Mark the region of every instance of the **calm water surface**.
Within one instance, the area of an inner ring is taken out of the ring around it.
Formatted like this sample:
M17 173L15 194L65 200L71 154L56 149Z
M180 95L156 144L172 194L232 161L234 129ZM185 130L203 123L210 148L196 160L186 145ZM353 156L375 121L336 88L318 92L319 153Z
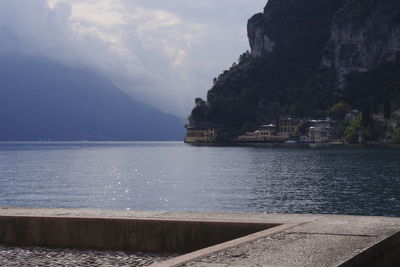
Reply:
M289 147L274 148L258 147L194 147L180 143L162 142L160 143L0 143L0 206L22 206L72 208L128 209L135 210L172 210L297 213L327 213L400 216L400 148L364 147L299 148Z

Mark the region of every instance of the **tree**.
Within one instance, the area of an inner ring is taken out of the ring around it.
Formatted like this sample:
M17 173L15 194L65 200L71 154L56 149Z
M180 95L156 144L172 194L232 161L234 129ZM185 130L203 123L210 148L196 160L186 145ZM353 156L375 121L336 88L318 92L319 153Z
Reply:
M372 122L371 109L370 104L371 103L367 102L365 103L364 103L362 111L362 125L364 128L368 127L371 123Z
M251 55L249 51L247 50L245 53L241 54L238 60L239 64L241 64L245 62L251 58Z
M330 116L331 116L336 120L340 121L344 120L344 119L349 108L349 105L346 103L342 101L339 102L332 106L329 112Z
M195 101L196 107L200 107L205 105L207 103L201 98L195 98Z
M391 117L391 102L389 90L390 89L386 88L384 94L384 118L386 119L390 119Z
M346 128L344 135L344 139L347 143L354 144L358 143L359 129L349 126L351 127Z
M373 121L369 126L364 129L364 136L366 141L372 141L379 140L379 138L384 138L385 136L384 125L383 125L378 121Z
M208 107L207 102L200 98L196 98L195 100L195 104L196 104L190 116L190 118L189 120L198 122L205 121L207 117L207 111Z
M360 118L356 118L358 119L353 120L349 126L347 126L344 132L344 140L348 143L349 143L353 144L358 143L359 132L361 131L361 127L362 119Z
M398 128L396 128L392 136L392 139L391 140L393 144L400 144L400 127Z

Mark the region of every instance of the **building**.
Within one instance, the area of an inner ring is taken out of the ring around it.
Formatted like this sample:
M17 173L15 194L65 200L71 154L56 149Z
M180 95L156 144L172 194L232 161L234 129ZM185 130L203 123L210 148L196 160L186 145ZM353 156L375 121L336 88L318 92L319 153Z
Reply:
M298 120L296 120L292 118L288 117L290 118L280 118L279 121L278 126L278 131L281 132L295 133L297 129L299 123Z
M251 132L247 132L235 139L240 142L270 142L281 143L289 141L289 142L312 143L321 143L334 141L335 135L335 122L328 118L324 120L317 120L295 119L287 117L284 117L277 120L277 124L268 124L260 126L258 131Z
M285 118L280 118L278 122L278 128L276 140L280 141L284 141L289 140L293 138L297 135L298 127L300 123L301 122L297 120L289 117L283 117Z
M185 126L187 130L187 133L185 139L185 143L211 143L216 142L217 137L219 128L214 124L210 123L197 123L191 122L190 124Z
M347 112L345 116L345 120L348 121L352 121L356 119L361 116L361 111L357 110L351 110Z
M309 121L311 127L309 127L308 132L309 141L315 143L320 143L333 141L334 135L333 121L328 118L329 119L323 120L313 120Z
M260 126L260 131L259 129L260 135L260 141L272 141L276 140L277 136L277 128L276 126L272 124L267 124L269 125L264 125Z
M310 143L311 141L310 142L310 138L307 132L307 135L300 135L299 138L299 142L302 143Z
M396 119L393 117L389 119L384 118L384 114L380 113L378 114L373 114L373 116L372 116L374 121L378 121L379 122L383 125L389 130L394 131L397 126L397 119Z
M252 132L248 132L243 135L239 136L237 140L244 142L284 142L292 139L297 135L298 126L300 122L294 119L284 117L286 118L281 118L277 121L277 125L271 124L261 125L257 131Z
M238 137L238 140L242 142L256 142L260 141L260 131L256 130L258 131L250 132L246 132L245 134Z

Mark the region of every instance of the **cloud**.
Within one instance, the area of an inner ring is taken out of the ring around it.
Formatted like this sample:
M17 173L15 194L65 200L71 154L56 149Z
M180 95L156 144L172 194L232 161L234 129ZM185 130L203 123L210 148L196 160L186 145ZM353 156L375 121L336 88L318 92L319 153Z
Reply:
M184 116L189 112L194 98L198 96L204 97L211 84L211 80L232 63L248 47L246 33L246 20L253 14L262 10L266 0L204 0L200 1L188 0L50 0L0 0L0 50L5 51L17 50L24 53L44 56L70 64L82 65L92 68L101 73L139 100L150 103L166 111Z

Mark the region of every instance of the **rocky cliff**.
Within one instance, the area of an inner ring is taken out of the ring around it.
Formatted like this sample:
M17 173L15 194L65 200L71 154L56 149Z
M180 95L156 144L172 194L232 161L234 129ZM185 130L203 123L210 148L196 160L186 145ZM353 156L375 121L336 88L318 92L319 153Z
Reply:
M324 51L324 56L321 63L322 67L334 70L336 75L335 84L337 88L344 89L346 85L346 76L353 72L366 72L374 69L386 63L396 61L396 55L400 50L400 1L396 0L366 0L362 1L348 0L335 16L331 26L331 30L330 39Z
M306 116L326 116L331 106L340 101L345 101L355 108L367 105L377 111L382 108L384 95L390 95L393 109L400 106L399 96L400 64L398 54L400 50L400 0L269 0L263 12L255 15L248 20L248 35L251 51L240 56L239 62L216 78L205 103L195 107L191 115L193 121L212 121L223 125L232 135L253 128L257 125L281 115Z

